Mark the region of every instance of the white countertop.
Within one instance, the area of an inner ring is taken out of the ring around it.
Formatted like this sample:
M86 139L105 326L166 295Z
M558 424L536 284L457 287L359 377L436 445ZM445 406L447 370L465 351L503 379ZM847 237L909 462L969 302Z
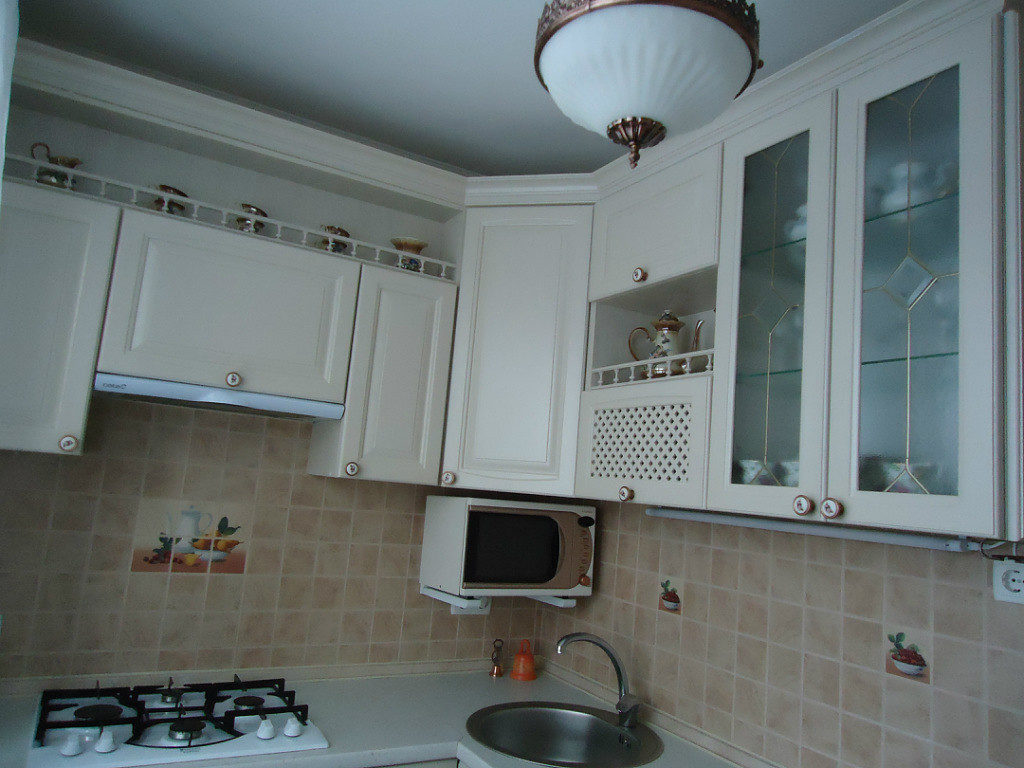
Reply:
M457 757L466 768L532 768L538 764L508 757L477 744L465 731L465 720L475 710L501 702L530 700L559 701L609 708L607 704L548 674L530 682L516 682L507 677L493 679L484 671L296 682L297 701L308 704L310 716L331 743L329 749L217 761L218 768L263 768L286 765L290 768L368 768ZM0 767L24 768L34 729L39 696L12 696L0 699ZM661 758L649 764L653 768L734 768L733 764L660 729L655 729L666 745ZM212 766L211 760L172 764L176 768Z

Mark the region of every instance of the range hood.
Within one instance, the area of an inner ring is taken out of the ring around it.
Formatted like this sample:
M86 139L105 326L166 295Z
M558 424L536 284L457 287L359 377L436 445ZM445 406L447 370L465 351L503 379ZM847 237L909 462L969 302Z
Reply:
M94 390L101 392L163 402L171 401L189 403L197 406L283 416L339 420L345 414L343 404L184 383L180 382L97 372L94 381Z

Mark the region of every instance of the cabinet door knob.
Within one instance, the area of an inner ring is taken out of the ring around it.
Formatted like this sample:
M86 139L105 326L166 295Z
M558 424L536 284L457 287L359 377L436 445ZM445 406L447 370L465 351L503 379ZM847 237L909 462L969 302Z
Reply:
M456 480L456 476L454 472L450 471L444 471L441 477L441 483L444 485L453 485Z
M355 462L350 462L345 465L345 471L346 475L351 476L356 476L360 470L359 465Z
M843 504L834 498L829 497L823 500L821 507L821 513L824 518L829 519L834 519L843 514L844 510Z
M646 281L648 277L648 272L642 267L638 266L633 269L632 278L633 282L638 283Z
M73 435L68 434L61 437L58 442L59 449L66 452L75 451L79 445L79 439Z
M225 381L228 386L233 388L239 386L242 382L242 376L238 373L233 371L228 373L225 377Z
M806 495L800 494L795 497L793 503L793 511L798 515L805 516L813 512L815 505L813 501Z
M629 501L633 499L635 494L633 490L627 486L621 486L618 490L618 497L620 501L625 502Z

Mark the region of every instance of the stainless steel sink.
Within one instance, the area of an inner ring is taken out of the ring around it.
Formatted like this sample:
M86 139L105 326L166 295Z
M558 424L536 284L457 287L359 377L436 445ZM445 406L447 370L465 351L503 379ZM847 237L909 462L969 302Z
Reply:
M640 724L628 728L618 725L619 715L591 707L551 702L517 702L486 707L472 714L467 721L467 730L476 741L501 753L547 765L569 768L630 768L651 762L663 752L663 745L659 737L647 726Z

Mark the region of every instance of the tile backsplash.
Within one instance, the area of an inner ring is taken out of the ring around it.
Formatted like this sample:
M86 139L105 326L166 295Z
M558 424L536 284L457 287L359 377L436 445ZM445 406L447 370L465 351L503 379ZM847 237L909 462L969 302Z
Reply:
M96 398L91 409L84 455L65 457L0 450L0 678L123 672L481 659L483 669L494 637L531 637L537 612L532 602L509 600L486 616L454 617L445 605L418 595L418 574L424 499L430 488L308 476L305 471L310 426L299 421ZM211 563L195 557L156 567L144 562L190 507L199 512L202 533L226 516L234 531L233 559Z
M683 735L700 735L697 729L786 768L883 768L1024 766L1024 606L997 602L991 598L990 564L977 553L957 554L645 517L636 505L601 504L599 511L599 566L594 597L570 611L543 608L539 622L544 652L565 631L590 631L608 638L623 655L635 688L665 716L664 723ZM574 643L564 656L549 656L550 660L607 687L615 683L606 657L594 647ZM886 635L904 632L903 646L916 645L928 664L927 675L910 676L885 672L892 643ZM678 614L658 607L666 578L676 589L682 603Z

